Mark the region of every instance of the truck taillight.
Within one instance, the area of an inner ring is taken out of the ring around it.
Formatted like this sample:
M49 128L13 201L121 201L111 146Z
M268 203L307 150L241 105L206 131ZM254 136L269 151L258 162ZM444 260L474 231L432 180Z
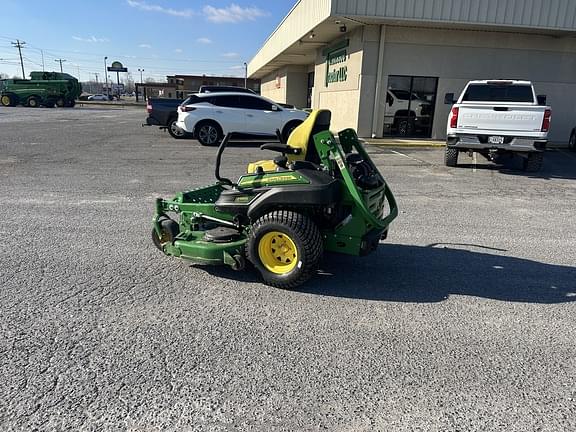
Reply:
M548 132L550 127L551 115L551 111L550 109L546 109L545 111L541 129L542 132Z
M179 106L178 111L181 112L188 112L193 111L197 108L190 106Z
M450 128L457 128L458 119L459 109L458 107L453 107L451 111L450 124Z

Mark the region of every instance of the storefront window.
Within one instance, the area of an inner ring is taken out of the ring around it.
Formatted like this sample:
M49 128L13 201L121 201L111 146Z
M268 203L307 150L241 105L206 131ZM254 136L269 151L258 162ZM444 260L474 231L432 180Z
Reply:
M437 91L438 78L432 77L421 77L389 75L385 105L384 136L396 136L429 138L431 135Z

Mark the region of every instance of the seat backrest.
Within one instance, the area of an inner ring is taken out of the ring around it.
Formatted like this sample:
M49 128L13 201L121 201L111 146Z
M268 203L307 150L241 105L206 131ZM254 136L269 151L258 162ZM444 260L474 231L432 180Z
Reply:
M300 154L296 155L288 155L289 161L303 160L314 163L319 164L320 160L314 143L313 136L320 132L329 130L330 126L331 114L330 110L313 110L305 121L296 128L291 133L287 143L290 147L297 148L301 150Z

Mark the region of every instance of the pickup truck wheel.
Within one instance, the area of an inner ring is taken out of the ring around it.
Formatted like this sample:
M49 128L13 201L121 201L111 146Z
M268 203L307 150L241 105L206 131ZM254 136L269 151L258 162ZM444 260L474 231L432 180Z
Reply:
M447 146L445 150L445 165L449 167L456 167L457 165L458 160L459 150L455 148L451 148Z
M201 145L208 146L215 146L219 144L222 139L223 135L221 129L217 123L210 121L205 121L198 124L195 129L195 138L199 141Z
M35 108L39 107L40 104L38 99L34 96L30 96L27 100L27 102L26 104L28 107Z
M544 153L542 152L533 152L528 154L526 159L524 161L524 170L527 172L539 172L542 166Z
M170 120L167 129L169 133L173 138L178 139L182 139L186 137L186 132L180 128L176 125L177 119L175 118Z
M573 131L570 137L569 144L570 151L571 150L576 152L576 131Z
M398 123L397 129L398 131L398 135L403 136L409 136L413 134L414 130L414 122L411 120L400 120Z

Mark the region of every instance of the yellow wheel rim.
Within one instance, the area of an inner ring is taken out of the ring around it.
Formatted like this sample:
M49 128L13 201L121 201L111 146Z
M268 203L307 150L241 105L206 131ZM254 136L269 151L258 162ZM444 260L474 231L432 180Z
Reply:
M277 231L272 231L265 234L260 240L258 246L258 251L260 260L266 269L275 274L287 274L295 268L298 262L298 250L293 240L287 234Z
M6 106L9 105L10 102L10 98L7 96L2 96L1 103L2 101L2 104Z

